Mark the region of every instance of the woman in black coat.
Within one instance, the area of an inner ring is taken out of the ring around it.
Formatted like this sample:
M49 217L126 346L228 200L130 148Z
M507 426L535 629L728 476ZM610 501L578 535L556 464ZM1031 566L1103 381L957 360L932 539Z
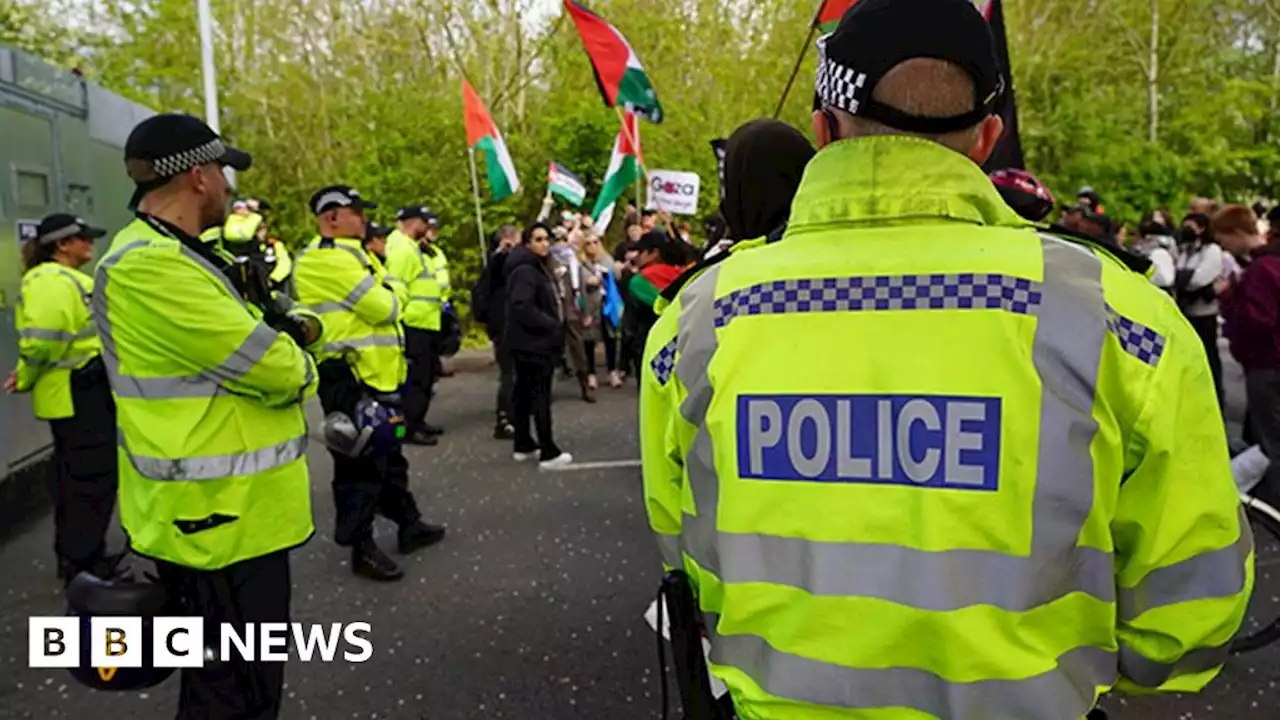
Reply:
M564 466L572 462L572 456L560 450L553 440L551 409L552 383L557 360L565 344L565 323L550 254L550 230L545 224L535 223L525 231L520 246L512 250L504 263L506 308L504 340L513 358L515 370L512 420L515 428L514 457L519 462L537 457L544 468ZM531 415L537 432L537 443L529 432Z

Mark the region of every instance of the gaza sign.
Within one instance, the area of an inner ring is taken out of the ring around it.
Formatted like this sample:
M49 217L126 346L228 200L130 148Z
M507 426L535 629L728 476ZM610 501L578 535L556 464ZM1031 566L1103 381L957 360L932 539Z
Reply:
M700 180L697 173L657 169L650 171L648 177L648 190L646 206L649 209L664 210L675 215L696 215L700 186Z

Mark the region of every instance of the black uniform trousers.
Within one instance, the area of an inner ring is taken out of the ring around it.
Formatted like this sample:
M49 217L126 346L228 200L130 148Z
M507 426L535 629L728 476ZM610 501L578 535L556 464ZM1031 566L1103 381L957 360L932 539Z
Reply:
M54 444L55 475L52 496L55 502L55 552L59 560L79 570L89 570L105 553L105 536L111 521L116 500L118 481L116 441L116 411L103 362L98 358L71 374L73 417L50 421Z
M405 326L405 353L408 366L408 382L405 392L404 406L406 427L407 432L411 434L421 429L430 405L434 385L439 375L440 360L439 351L441 340L440 332L414 328Z
M351 546L372 538L373 520L378 513L400 526L412 524L421 518L416 502L408 488L408 461L398 447L382 456L368 455L356 458L331 450L334 474L332 485L336 515L334 541L341 546ZM319 396L324 413L342 412L352 417L356 405L365 395L380 393L361 386L345 361L335 359L322 362L318 368L320 380Z
M218 648L221 623L232 623L240 634L245 632L244 623L289 623L291 594L289 551L285 550L239 562L217 571L204 571L157 561L158 579L167 589L175 614L205 617L204 641L207 647ZM177 720L273 720L280 715L285 664L274 662L245 662L237 658L229 663L206 659L204 667L182 669Z

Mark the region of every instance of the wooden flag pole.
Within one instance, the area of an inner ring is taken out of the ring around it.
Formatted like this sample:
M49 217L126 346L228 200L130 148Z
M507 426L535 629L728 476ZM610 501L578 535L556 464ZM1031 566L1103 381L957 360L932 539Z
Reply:
M820 0L810 24L808 33L780 99L773 114L773 119L778 119L800 70L809 48L813 43L814 37L818 29L818 22L827 0Z
M479 242L482 249L482 265L487 266L488 254L488 244L485 237L484 231L476 165L474 147L469 147L468 152L470 164L470 172L473 189L473 196L475 205L477 228Z

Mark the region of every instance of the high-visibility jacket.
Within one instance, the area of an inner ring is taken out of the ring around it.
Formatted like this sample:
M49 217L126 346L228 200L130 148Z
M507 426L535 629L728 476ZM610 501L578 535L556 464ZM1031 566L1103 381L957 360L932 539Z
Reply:
M268 252L273 255L274 265L270 277L271 282L280 283L288 279L292 271L292 259L285 245L281 242L276 242L268 247Z
M314 362L293 340L262 322L258 309L245 302L229 280L206 259L182 242L175 229L142 215L116 235L96 271L93 314L117 407L121 519L134 550L150 557L201 570L212 570L302 544L313 532L306 451L308 430L302 402L315 394L317 376Z
M317 354L317 360L344 358L362 383L378 391L395 392L401 387L407 377L407 367L403 352L403 340L400 328L401 312L408 299L408 291L404 284L387 273L381 262L364 248L360 240L347 238L329 239L318 238L300 253L295 262L294 277L299 303L321 316L324 332Z
M419 243L399 230L395 230L387 237L386 256L386 271L407 284L409 298L403 314L402 321L406 327L433 331L441 329L443 289L440 283L440 275L434 255L424 252ZM447 283L447 268L444 276Z
M246 242L254 239L264 220L259 213L250 213L246 215L241 215L232 213L227 219L224 226L223 235L224 240L234 242Z
M51 261L36 266L23 275L16 313L16 325L19 337L19 356L15 373L16 391L31 392L34 412L37 418L47 420L68 418L74 415L70 378L71 372L83 366L101 353L101 346L90 317L89 300L93 291L93 279L79 270Z
M643 453L648 511L694 581L709 635L713 673L727 684L743 720L834 718L1080 718L1104 689L1197 691L1217 674L1246 609L1253 582L1251 537L1231 475L1222 420L1200 340L1171 300L1105 250L1041 234L1006 207L982 171L963 156L923 139L876 137L834 143L809 163L783 240L727 258L682 290L671 376L678 407L661 418L645 412Z

